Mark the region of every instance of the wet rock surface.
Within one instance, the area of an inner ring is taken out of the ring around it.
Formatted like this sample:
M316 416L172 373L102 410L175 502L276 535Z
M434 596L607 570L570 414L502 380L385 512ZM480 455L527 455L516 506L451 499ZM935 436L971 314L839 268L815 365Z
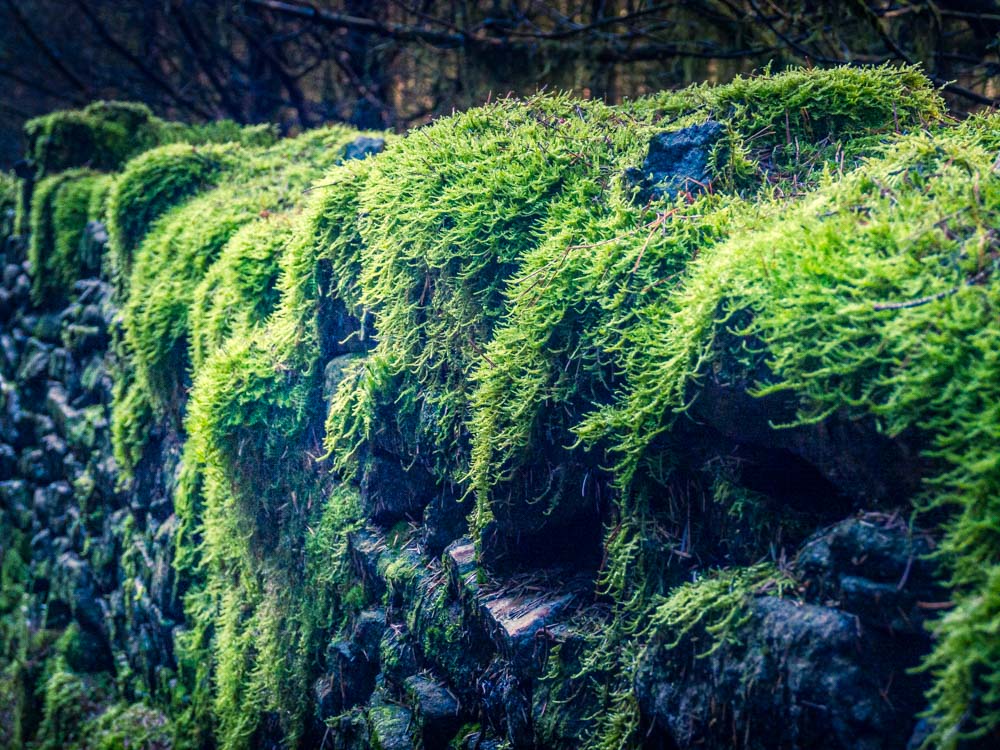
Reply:
M465 531L468 506L435 484L391 431L376 440L358 482L367 525L350 535L351 576L373 605L356 611L321 653L319 675L311 685L314 715L307 735L324 748L425 748L576 747L602 709L593 696L568 679L546 677L558 652L564 676L578 671L591 645L587 630L608 614L594 596L597 505L586 492L551 517L541 507L503 517L481 537L482 557ZM66 659L79 674L117 674L127 669L152 689L174 672L173 637L184 620L172 563L177 524L170 499L179 457L179 438L165 426L156 431L129 488L119 487L108 434L114 359L108 349L114 316L109 287L98 279L78 282L74 299L63 311L34 311L26 306L22 265L8 263L4 272L6 326L0 343L3 394L0 421L0 499L5 525L20 536L24 562L37 584L31 616L41 626L67 632ZM912 735L925 679L907 673L926 646L927 604L943 600L926 557L934 544L889 512L852 516L808 536L790 565L797 587L794 598L756 597L736 638L702 659L693 648L653 642L643 651L634 683L648 747L731 747L799 747L900 748ZM765 402L748 410L721 376L692 411L702 425L697 440L731 441L733 450L765 462L763 423L781 413ZM833 481L852 466L825 464L817 449L836 456L852 432L782 436L777 450L798 456ZM332 355L323 377L328 399L358 353ZM278 741L278 724L264 721L256 734L261 746ZM844 495L879 487L854 470ZM780 501L795 505L791 492Z

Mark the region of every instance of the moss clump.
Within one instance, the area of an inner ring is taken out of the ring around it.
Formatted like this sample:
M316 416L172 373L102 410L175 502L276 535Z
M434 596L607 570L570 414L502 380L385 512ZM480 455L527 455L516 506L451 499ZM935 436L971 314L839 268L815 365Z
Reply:
M659 112L667 119L656 126L673 130L711 118L726 123L729 151L741 153L752 179L726 179L726 161L715 161L716 181L710 194L654 205L636 205L628 182L614 181L599 202L578 194L539 233L546 239L522 258L522 270L509 286L507 317L483 355L490 364L475 369L472 418L472 476L479 498L478 523L480 527L524 489L525 474L539 477L527 488L528 500L552 507L569 491L577 494L577 475L590 471L598 484L603 457L562 450L577 441L572 431L588 412L612 400L628 353L645 351L645 344L635 332L670 297L692 259L717 243L770 222L819 180L828 164L855 166L859 156L899 129L941 119L941 101L917 71L881 68L865 70L793 71L772 77L741 79L722 86L694 88L637 102L636 109ZM634 149L619 164L619 169L639 157ZM575 464L584 468L558 473L558 467Z
M248 224L230 238L217 262L213 264L195 291L191 317L192 340L191 357L193 367L197 370L211 353L219 349L230 338L243 338L260 326L278 305L279 258L293 235L295 224L291 214L269 215L265 220Z
M15 219L20 189L16 178L12 173L0 172L0 241L15 233Z
M334 303L329 258L342 228L323 201L330 183L366 168L353 164L338 168L315 193L313 206L301 216L285 213L298 203L306 187L343 159L345 148L358 134L343 128L329 128L259 151L243 149L212 178L219 187L197 191L188 200L166 207L152 230L139 236L126 290L124 346L134 366L133 380L116 397L116 445L128 461L140 456L148 424L166 418L189 432L175 505L181 520L176 564L191 588L184 599L190 627L176 641L183 690L190 703L177 709L175 723L200 736L214 735L223 748L247 747L264 713L273 712L291 744L303 730L309 704L309 684L323 635L339 623L346 600L346 535L358 514L350 491L332 490L314 474L319 438L306 430L322 421L317 367L323 342L318 330L327 299ZM126 172L145 159L150 169L130 186L135 202L142 203L140 183L154 179L158 161L164 170L181 169L164 149L141 157ZM183 372L193 365L190 409L185 409ZM175 147L175 156L183 162L188 155Z
M84 257L79 246L87 223L102 217L103 199L110 187L112 177L84 169L74 169L43 179L34 190L30 222L31 238L28 255L32 265L32 299L37 304L52 304L66 299L76 279L99 270L92 258Z
M793 392L802 404L797 424L821 421L833 412L872 420L887 434L917 433L941 470L929 482L924 505L952 511L938 557L950 572L956 609L936 627L938 639L927 665L940 679L931 694L936 733L931 741L952 747L960 737L982 735L1000 722L1000 704L990 686L996 657L992 638L979 628L982 612L993 607L991 584L1000 546L996 532L997 458L983 437L998 430L992 372L998 342L994 316L997 302L995 226L1000 205L1000 182L993 167L1000 139L1000 120L982 117L960 127L918 133L895 140L886 152L840 180L831 179L787 218L718 245L691 264L675 296L635 329L635 338L645 344L626 359L627 389L621 401L585 421L580 432L589 437L616 435L622 478L635 478L652 454L655 436L670 428L705 370L720 353L712 344L720 332L733 325L748 344L731 356L748 373L762 361L771 375L757 386L757 393Z
M116 452L128 469L130 457L141 453L142 436L123 427L131 420L130 411L149 409L180 424L192 334L190 316L199 284L238 229L255 222L267 222L270 216L294 205L307 185L340 159L345 145L357 135L345 128L332 128L308 134L255 153L228 146L197 150L187 146L171 146L148 153L133 161L117 183L110 200L112 249L119 275L128 271L128 281L119 285L129 297L124 305L125 343L134 367L134 378L118 396L115 418ZM169 211L182 197L224 179L226 184L199 194ZM146 225L134 217L164 214L146 235ZM139 242L132 258L130 242ZM262 300L247 298L247 304L259 304Z
M98 171L109 172L121 169L129 159L155 146L176 142L196 144L237 142L256 147L270 145L277 138L272 126L243 127L228 121L198 125L168 123L156 117L146 105L131 102L98 101L78 110L64 110L30 120L25 125L28 156L34 166L36 180L73 168L88 167Z
M215 183L219 176L236 165L240 150L235 146L212 146L201 148L183 144L175 144L150 151L131 161L119 177L108 199L108 225L110 241L111 263L121 286L127 288L133 257L143 236L150 231L156 220L170 208L195 193Z

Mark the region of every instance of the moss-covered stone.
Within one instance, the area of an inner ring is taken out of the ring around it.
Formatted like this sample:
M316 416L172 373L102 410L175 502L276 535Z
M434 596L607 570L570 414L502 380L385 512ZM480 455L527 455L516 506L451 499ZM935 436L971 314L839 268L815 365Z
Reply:
M32 212L35 301L72 292L86 222L106 217L121 325L115 334L113 437L128 502L97 486L112 471L76 458L104 436L93 365L77 362L103 348L106 323L82 318L29 315L5 346L26 394L62 378L79 401L50 388L53 415L6 417L0 440L25 449L6 463L42 488L4 488L3 691L27 718L28 674L8 666L24 660L42 602L51 629L37 727L11 730L42 745L116 747L128 737L225 748L318 746L333 731L344 746L404 747L450 743L463 721L481 721L475 743L610 748L728 741L734 732L761 746L763 725L813 743L817 725L832 743L906 741L923 700L913 685L929 679L929 743L949 748L996 732L997 483L996 293L999 123L995 114L947 123L939 95L916 69L884 67L782 72L653 96L617 107L555 95L495 102L388 141L335 126L269 145L227 125L201 134L159 122L141 107L104 105L32 125L38 182ZM862 509L891 515L895 506L923 512L941 569L895 555L891 574L833 567L834 546L875 565L882 537L813 536L795 567L783 564L810 532ZM753 673L780 674L776 642L822 684L825 654L859 684L825 725L798 711L816 686L807 680L778 693L754 685ZM851 623L878 631L863 642L907 651L892 667L909 668L930 647L926 677L907 679L896 719L881 704L878 659L857 663ZM953 607L932 622L934 645L887 603ZM110 628L118 687L107 664L88 661L83 634ZM95 529L105 512L109 539L61 555L60 546ZM747 704L718 720L707 689ZM126 127L141 134L127 153L112 136ZM677 719L687 698L698 730ZM363 635L370 612L380 613L377 635ZM33 541L26 531L36 516L48 525ZM50 591L34 592L27 582L52 576ZM77 496L84 513L54 512ZM99 161L75 163L84 142ZM113 179L89 170L125 168ZM698 678L683 694L681 674Z

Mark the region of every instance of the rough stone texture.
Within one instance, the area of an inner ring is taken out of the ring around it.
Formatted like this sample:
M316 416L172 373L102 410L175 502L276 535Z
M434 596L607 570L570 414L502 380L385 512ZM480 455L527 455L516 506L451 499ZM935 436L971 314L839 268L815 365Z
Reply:
M385 149L385 138L376 137L360 136L349 144L345 149L344 156L345 161L349 160L362 159L381 152Z
M637 197L643 202L664 198L671 199L678 194L688 193L696 195L708 189L711 179L709 159L712 150L725 134L725 129L721 123L709 120L702 124L658 134L651 140L648 152L641 169L631 169L626 176L639 188Z
M654 639L642 655L636 681L637 695L652 738L674 747L804 748L811 747L877 749L903 747L914 732L916 715L922 708L926 677L908 673L924 649L926 635L908 632L890 634L880 616L876 628L844 609L761 595L749 601L749 620L719 648L703 658L693 632L674 649ZM829 545L844 550L843 542L869 535L852 519L807 544L799 563L832 575L829 559L819 564L818 546ZM879 546L886 549L884 537L872 547L875 557Z
M114 356L108 350L113 313L111 286L99 278L76 282L72 302L61 310L31 308L23 239L12 237L4 245L0 345L0 526L25 536L18 549L31 585L23 602L30 632L64 633L59 647L69 668L80 674L110 680L129 668L148 692L154 689L173 666L173 629L181 618L172 565L175 519L168 504L159 515L149 509L164 493L147 493L121 488L110 445L109 420ZM97 224L86 232L93 260L102 256L107 233ZM40 719L41 702L28 701L18 719L30 732ZM24 671L26 696L44 687L40 663ZM11 735L12 726L0 726L0 744ZM148 466L163 464L162 455L150 456ZM5 712L2 721L19 715Z

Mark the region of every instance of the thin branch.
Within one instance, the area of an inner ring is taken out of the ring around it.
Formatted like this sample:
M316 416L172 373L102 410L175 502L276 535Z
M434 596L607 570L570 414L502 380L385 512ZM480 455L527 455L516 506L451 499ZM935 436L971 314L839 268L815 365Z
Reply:
M63 62L59 53L42 39L35 31L27 18L14 0L6 0L6 5L22 29L29 38L49 60L64 78L85 94L90 99L93 93L91 87L79 77Z
M171 7L171 15L174 19L184 41L193 54L197 65L208 81L210 86L217 94L227 114L238 122L245 122L242 109L231 96L229 89L218 77L210 59L206 54L198 40L198 35L184 11L181 3L174 2Z
M213 119L213 114L181 94L166 80L157 74L147 66L132 52L115 38L111 34L89 6L87 0L73 0L76 6L88 20L94 30L110 49L127 61L155 86L163 91L177 104L183 108L206 119Z
M281 0L243 0L246 4L284 14L300 17L333 28L339 28L369 33L378 36L405 41L417 41L445 47L460 47L474 40L462 32L452 33L437 31L417 26L392 23L381 23L370 19L332 12L309 4L303 4ZM500 44L499 40L491 40L480 37L473 41L490 44Z

